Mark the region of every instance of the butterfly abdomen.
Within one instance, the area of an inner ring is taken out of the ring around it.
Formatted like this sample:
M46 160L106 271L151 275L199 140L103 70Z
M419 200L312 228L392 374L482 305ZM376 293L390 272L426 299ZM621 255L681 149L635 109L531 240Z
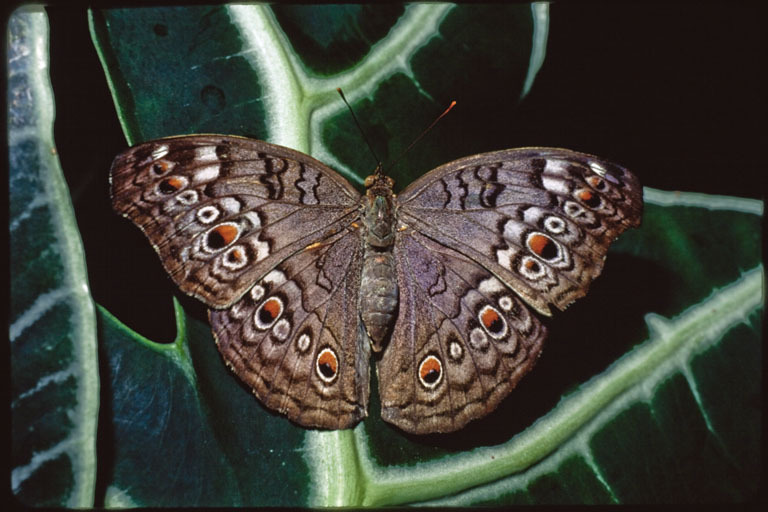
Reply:
M399 291L398 290L394 258L392 251L381 251L367 246L364 256L360 293L360 315L374 351L378 352L382 350L395 322L397 312Z

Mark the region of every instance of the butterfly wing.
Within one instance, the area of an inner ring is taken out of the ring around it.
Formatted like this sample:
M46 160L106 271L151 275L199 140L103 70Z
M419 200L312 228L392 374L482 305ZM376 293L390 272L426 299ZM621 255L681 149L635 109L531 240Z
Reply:
M535 364L547 331L509 287L476 262L414 230L400 231L395 248L398 269L400 298L399 315L389 344L377 364L383 419L411 433L451 432L462 428L467 422L491 412Z
M216 308L226 307L238 300L254 283L291 254L342 229L356 218L360 195L347 181L325 165L308 156L290 149L260 141L238 137L213 135L193 135L156 140L130 148L115 159L111 169L111 192L114 209L131 220L144 231L159 255L166 270L183 291Z
M299 152L256 140L227 136L193 136L156 140L129 149L114 160L111 173L113 207L140 227L150 240L169 274L182 290L211 306L209 317L219 349L228 365L267 407L282 412L296 422L307 427L344 428L354 425L366 414L369 391L369 347L359 332L357 312L360 274L360 234L354 221L359 217L359 194L349 183L327 166Z
M621 232L640 223L643 194L638 180L627 170L596 157L562 149L530 148L493 152L461 159L437 168L410 185L398 197L398 230L395 249L400 292L399 312L390 343L377 365L384 419L411 433L451 432L492 411L534 364L547 332L522 300L544 314L550 314L550 303L561 309L586 292L590 282L600 273L609 244Z
M523 148L480 154L442 165L411 184L399 196L399 221L476 261L509 286L529 304L543 314L550 315L550 303L562 310L574 300L586 294L590 282L599 275L610 243L627 228L639 226L642 213L642 189L637 178L624 168L594 156L563 149L539 148Z
M360 236L356 228L350 228L295 254L281 263L260 280L237 302L227 309L210 311L209 316L219 349L230 367L249 386L264 405L281 413L302 426L337 429L352 427L366 415L369 392L369 344L358 329L358 299L361 264Z

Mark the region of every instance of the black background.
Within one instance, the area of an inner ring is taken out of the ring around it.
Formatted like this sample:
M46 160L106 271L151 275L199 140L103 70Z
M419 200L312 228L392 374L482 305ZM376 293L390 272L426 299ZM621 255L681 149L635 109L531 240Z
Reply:
M764 145L764 85L761 72L765 55L762 11L757 4L632 4L626 5L573 3L552 5L546 59L532 90L513 120L511 137L517 146L561 142L567 147L590 148L589 152L610 156L634 170L648 186L671 190L697 191L762 198L762 190L756 187L763 173L757 157ZM86 14L81 8L49 7L51 30L51 71L57 103L56 139L65 172L93 165L105 166L125 146L103 72L89 36Z
M765 64L762 8L756 3L657 4L567 3L552 5L546 59L528 97L516 111L513 121L504 127L510 132L510 146L541 145L568 147L603 156L633 169L646 187L760 198L764 195L764 85L760 71ZM106 173L114 156L126 147L103 71L91 41L85 9L60 6L48 8L51 31L51 71L56 103L55 137L62 166L70 185L79 225L102 230L104 238L136 237L136 246L148 246L141 233L121 218L105 219L102 212L110 211ZM109 253L117 245L84 239L92 289L95 299L140 332L154 340L172 340L175 333L167 297L177 291L158 264L146 266L137 258L157 259L150 249L143 255ZM129 281L131 273L156 269L152 279L161 284L150 297L142 289L141 308L132 309L137 299L110 289L116 267L124 270Z

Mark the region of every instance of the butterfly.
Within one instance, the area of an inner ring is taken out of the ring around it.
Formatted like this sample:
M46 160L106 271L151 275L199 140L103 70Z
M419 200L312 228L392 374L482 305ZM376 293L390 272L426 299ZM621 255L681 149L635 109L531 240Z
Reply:
M166 271L182 291L206 303L215 340L225 362L266 407L307 428L350 429L366 416L370 392L370 358L375 357L383 419L410 433L452 432L493 411L536 362L547 332L535 313L547 316L585 294L591 281L600 274L609 244L627 228L639 226L642 214L642 189L637 178L625 168L594 156L565 149L535 147L495 151L458 159L428 172L395 196L392 179L379 168L366 179L364 195L334 170L304 153L258 140L224 135L191 135L156 140L137 145L117 156L109 173L113 208L141 228L156 250Z

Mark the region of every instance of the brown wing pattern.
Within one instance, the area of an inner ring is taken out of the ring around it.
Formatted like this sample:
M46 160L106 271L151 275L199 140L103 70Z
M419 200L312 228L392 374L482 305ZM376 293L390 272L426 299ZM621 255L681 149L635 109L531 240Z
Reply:
M113 207L143 230L181 290L209 304L212 328L224 360L265 406L304 426L335 429L352 427L368 413L370 345L359 315L363 251L385 252L387 247L366 247L360 195L342 176L305 154L261 141L229 136L197 135L156 140L132 148L115 158L110 175ZM444 164L407 187L395 200L396 229L391 268L397 276L399 303L391 338L376 364L384 419L411 433L451 432L492 411L534 365L547 332L525 303L547 315L551 304L561 309L585 294L591 281L599 275L610 243L627 228L639 225L642 213L642 187L628 170L597 157L564 149L524 148L481 154ZM373 280L367 298L379 298L383 284Z
M281 263L255 284L252 289L230 308L210 311L209 316L219 349L228 365L246 383L265 406L284 414L302 426L336 429L352 427L366 415L369 392L369 368L370 346L359 330L357 313L361 262L359 233L353 228L297 253Z
M529 148L506 150L476 155L449 163L434 170L407 187L399 196L399 221L478 262L512 288L529 304L543 314L550 314L550 303L561 309L585 294L591 281L599 275L610 243L627 228L639 225L642 213L642 189L636 177L624 168L593 156L564 149Z
M399 315L390 342L377 365L383 419L411 433L449 432L459 429L471 420L486 415L513 389L521 377L531 369L539 355L546 330L513 291L480 265L459 253L413 230L400 232L396 247L400 295Z
M306 155L283 147L256 140L227 136L201 136L196 135L157 140L133 147L116 158L111 169L111 191L114 209L131 220L144 231L159 255L165 268L182 290L216 308L229 306L247 291L250 286L291 254L344 228L357 214L359 195L349 183L328 167Z

